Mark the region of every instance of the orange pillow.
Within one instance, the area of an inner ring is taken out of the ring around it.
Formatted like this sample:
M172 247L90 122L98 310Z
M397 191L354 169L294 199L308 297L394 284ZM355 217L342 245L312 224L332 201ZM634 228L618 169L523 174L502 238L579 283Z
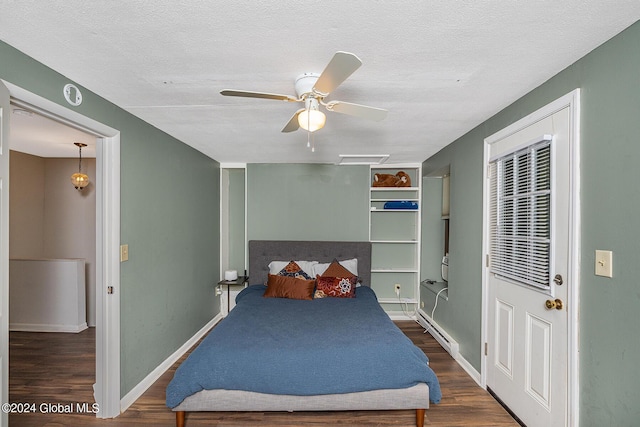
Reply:
M324 277L350 277L355 275L343 266L338 261L334 259L329 266L321 276Z
M301 300L312 300L315 284L315 280L306 280L293 277L272 275L270 273L268 276L267 288L263 295L264 297L296 299Z

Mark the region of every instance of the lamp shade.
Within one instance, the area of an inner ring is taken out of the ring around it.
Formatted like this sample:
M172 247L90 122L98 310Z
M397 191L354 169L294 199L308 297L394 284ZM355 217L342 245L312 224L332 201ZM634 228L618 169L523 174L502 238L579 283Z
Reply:
M308 109L301 112L298 116L298 122L301 128L308 131L313 132L317 130L322 128L325 124L326 118L325 114L315 109Z
M74 173L71 177L71 181L75 188L80 190L87 186L89 183L89 179L88 175L81 173Z

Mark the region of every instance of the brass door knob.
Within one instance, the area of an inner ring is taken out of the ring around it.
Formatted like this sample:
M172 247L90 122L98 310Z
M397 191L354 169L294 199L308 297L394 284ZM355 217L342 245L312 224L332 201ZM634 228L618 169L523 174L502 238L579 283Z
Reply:
M557 310L562 310L563 308L563 304L562 300L558 299L552 300L548 299L550 300L546 300L545 305L548 310L556 309Z

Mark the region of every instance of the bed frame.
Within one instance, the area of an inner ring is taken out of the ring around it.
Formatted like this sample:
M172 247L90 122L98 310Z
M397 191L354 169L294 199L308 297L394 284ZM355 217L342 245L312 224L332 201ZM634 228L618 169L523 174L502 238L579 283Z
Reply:
M409 388L380 390L341 394L306 396L277 395L235 390L203 390L187 398L179 405L172 410L176 412L176 427L185 427L186 412L209 411L288 411L338 411L361 410L416 410L416 427L423 427L425 412L429 405L429 387L422 383ZM249 244L249 284L258 284L267 283L268 263L274 260L316 260L320 262L330 262L336 259L340 260L358 258L358 275L363 286L371 286L371 242L325 241L295 241L251 240Z

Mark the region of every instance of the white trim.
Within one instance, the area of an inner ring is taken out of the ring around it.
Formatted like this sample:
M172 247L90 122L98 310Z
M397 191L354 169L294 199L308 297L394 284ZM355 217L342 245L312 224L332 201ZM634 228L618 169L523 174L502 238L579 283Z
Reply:
M224 163L220 163L220 169L246 169L246 163L231 162L228 162Z
M224 318L219 312L218 314L177 350L151 372L128 393L124 396L120 402L123 413L139 398L169 369L206 334L220 321Z
M96 121L77 112L26 90L5 80L0 80L6 85L10 92L12 98L22 105L28 105L39 113L70 126L74 127L94 135L104 137L115 136L120 133L118 130Z
M580 132L581 122L580 89L576 89L572 94L569 111L571 125L570 130L573 134L570 156L571 166L570 181L571 197L569 210L573 225L569 231L569 255L570 263L568 281L575 285L570 288L569 331L570 352L569 357L569 403L568 426L579 426L580 392L579 347L579 305L580 285L581 281L580 274L581 224L581 167L580 160L581 136Z
M461 353L458 353L458 355L455 359L456 361L465 371L478 385L482 387L481 380L481 374L463 357Z
M416 176L416 181L418 178L421 182L422 163L418 162L414 163L408 162L406 163L396 163L374 164L369 165L370 167L370 172L375 170L378 171L391 170L414 169L419 170L418 174L421 176ZM369 187L373 190L379 191L380 190L388 190L397 189L398 191L407 190L419 190L421 185L422 184L412 183L413 187L371 187L371 181L369 181ZM369 176L372 178L372 175Z
M498 154L490 158L488 162L492 162L498 159L506 157L515 153L521 150L526 147L529 147L536 144L544 142L551 142L553 139L553 135L547 134L543 134L538 137L524 143L518 144L513 146L506 150L502 151Z
M120 414L120 302L119 298L120 272L119 256L120 222L120 131L94 120L66 107L44 98L6 81L1 80L7 87L13 100L34 109L48 117L97 136L96 153L96 383L94 387L95 398L100 408L97 418L111 418ZM107 296L106 292L107 286L112 286L115 290L114 294Z
M100 140L96 147L97 160L96 165L97 184L96 205L97 228L96 245L96 382L95 388L96 402L100 402L100 410L97 415L98 418L111 418L120 415L120 376L121 372L120 361L120 137L119 133L113 137ZM109 286L113 286L113 293L108 295L107 290Z
M9 323L9 331L38 332L53 332L74 333L78 333L87 329L88 327L86 322L79 325L50 324L40 324L18 323Z
M488 224L490 220L490 184L489 179L490 147L485 138L483 149L483 176L482 183L483 187L482 198L482 250L481 263L482 279L481 284L482 288L481 307L481 340L480 344L481 364L480 386L487 389L487 356L485 353L485 347L488 341L488 270L488 262L490 251L490 237L488 229Z
M579 366L579 315L580 271L580 229L581 225L580 202L580 89L578 88L530 114L498 132L484 139L483 172L483 227L482 236L483 240L482 275L482 306L481 333L482 337L481 348L481 386L486 388L487 357L484 351L484 346L488 339L488 269L484 260L485 256L489 253L488 218L488 182L489 146L494 142L516 133L530 125L563 109L568 107L570 116L570 136L569 140L570 148L570 220L568 266L567 283L571 283L567 304L569 316L568 336L569 340L568 359L568 427L579 426L579 393L580 389Z
M9 185L10 175L9 166L10 158L8 143L10 114L4 113L10 106L10 94L8 89L0 82L0 235L1 239L0 244L0 403L4 404L9 401L9 291L9 214L10 210L9 203ZM8 426L8 411L0 411L0 426Z
M244 264L246 269L248 269L249 265L248 240L249 242L248 231L248 173L248 169L245 164L244 173L244 240L245 256L245 260ZM249 277L249 284L251 284L250 279Z

